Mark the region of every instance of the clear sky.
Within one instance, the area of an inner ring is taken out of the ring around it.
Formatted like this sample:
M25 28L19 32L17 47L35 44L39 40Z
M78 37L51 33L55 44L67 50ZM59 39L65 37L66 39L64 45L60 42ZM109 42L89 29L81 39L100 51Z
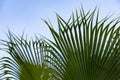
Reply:
M66 19L71 15L72 11L76 11L74 10L77 9L81 7L81 3L82 4L86 11L90 9L93 9L96 5L99 9L100 7L100 15L101 17L105 16L109 14L115 13L120 16L120 0L0 0L0 39L5 39L6 37L5 33L7 33L8 28L14 33L17 35L21 35L24 30L26 35L27 34L30 37L34 35L34 34L38 35L41 34L47 37L47 38L51 38L51 36L48 28L44 23L42 20L43 19L48 19L48 17L53 24L55 29L57 29L56 21L56 17L55 13L57 13L62 16L62 17ZM0 51L0 56L4 55L2 54L1 53L3 52Z

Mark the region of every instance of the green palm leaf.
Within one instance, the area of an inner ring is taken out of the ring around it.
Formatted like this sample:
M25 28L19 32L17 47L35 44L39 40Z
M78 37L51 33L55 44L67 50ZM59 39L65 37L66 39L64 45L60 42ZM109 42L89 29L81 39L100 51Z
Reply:
M15 35L10 32L9 33L8 37L9 41L7 41L3 40L2 42L5 47L6 47L7 53L9 53L11 57L4 57L0 60L1 66L0 71L4 73L1 73L0 80L6 79L7 80L11 79L18 80L46 80L50 79L54 80L51 74L53 73L53 71L50 67L49 69L46 63L44 63L44 55L48 52L44 51L44 48L46 45L43 40L33 40L29 41L29 40L22 38L24 37L19 37Z
M59 32L55 31L51 25L46 21L45 22L48 26L51 32L54 39L54 41L48 40L48 43L51 49L52 50L48 50L50 55L46 56L46 61L54 67L54 69L57 73L58 79L63 80L119 80L120 78L120 33L120 27L118 26L119 20L120 19L117 19L109 21L109 17L106 17L101 20L99 20L99 12L96 13L96 9L92 12L85 13L83 9L81 9L79 15L77 11L76 10L76 15L73 14L69 20L70 21L64 21L58 14L57 16Z

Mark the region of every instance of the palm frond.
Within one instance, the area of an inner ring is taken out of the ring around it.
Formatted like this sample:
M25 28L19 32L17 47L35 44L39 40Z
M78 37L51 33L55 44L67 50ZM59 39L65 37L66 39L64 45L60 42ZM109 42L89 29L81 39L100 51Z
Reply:
M10 32L9 31L8 38L10 40L3 40L2 42L6 48L7 52L12 57L4 57L2 58L0 64L1 62L1 68L0 72L1 71L3 72L1 77L0 79L7 79L24 80L42 80L53 79L52 75L51 75L53 72L54 71L50 68L48 68L47 64L44 63L44 56L47 52L44 49L44 48L46 45L44 41L42 40L36 39L38 40L30 40L32 41L23 38L23 36L21 37L19 37L15 35Z
M100 11L96 12L96 9L91 12L89 12L85 13L84 9L80 9L80 15L77 10L76 13L76 15L73 14L70 19L69 21L63 21L65 20L58 15L57 14L59 32L55 31L51 25L46 21L45 22L48 26L51 32L54 39L54 41L48 40L48 43L51 49L52 50L47 50L51 53L49 54L51 55L47 56L46 61L52 65L56 71L59 77L59 79L64 80L119 80L120 78L120 28L118 25L120 21L118 20L120 19L116 19L109 21L107 20L110 20L109 17L106 17L101 20L99 20L99 12Z

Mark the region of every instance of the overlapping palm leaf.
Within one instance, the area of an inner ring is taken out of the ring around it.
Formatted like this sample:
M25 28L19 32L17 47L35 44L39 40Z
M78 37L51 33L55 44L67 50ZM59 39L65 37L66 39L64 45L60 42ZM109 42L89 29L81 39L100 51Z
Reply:
M13 34L9 32L8 38L9 40L7 41L3 40L3 45L6 46L7 53L9 53L11 57L3 57L0 61L0 71L3 73L0 73L0 79L2 80L6 79L7 80L119 80L120 78L120 33L119 18L117 18L112 20L108 19L111 17L106 17L100 20L99 17L99 12L96 12L96 8L93 12L88 12L86 13L82 8L78 14L77 10L75 15L73 14L68 21L66 21L58 15L57 14L58 25L59 31L58 32L53 29L53 26L46 21L45 22L48 26L51 32L54 39L54 41L48 39L46 44L44 41L38 39L34 41L34 40L30 41L21 37L16 36Z

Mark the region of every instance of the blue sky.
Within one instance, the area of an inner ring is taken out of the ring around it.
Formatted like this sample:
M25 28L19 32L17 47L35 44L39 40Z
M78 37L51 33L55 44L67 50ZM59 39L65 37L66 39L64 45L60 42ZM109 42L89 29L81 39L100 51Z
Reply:
M51 39L51 35L48 28L44 23L42 20L43 19L48 19L48 17L53 24L55 29L57 30L56 20L56 16L55 13L57 13L62 16L62 17L66 19L71 15L72 11L76 11L74 10L77 9L81 7L81 3L86 11L90 10L88 9L93 9L96 5L99 9L100 7L100 17L103 17L109 14L116 13L119 17L120 9L120 1L118 0L0 0L0 39L6 39L6 37L5 33L7 33L8 28L14 33L17 35L21 35L24 30L26 35L27 34L30 37L34 35L34 34L38 35L41 34ZM4 54L0 54L0 56L2 55ZM0 53L2 53L1 50Z

